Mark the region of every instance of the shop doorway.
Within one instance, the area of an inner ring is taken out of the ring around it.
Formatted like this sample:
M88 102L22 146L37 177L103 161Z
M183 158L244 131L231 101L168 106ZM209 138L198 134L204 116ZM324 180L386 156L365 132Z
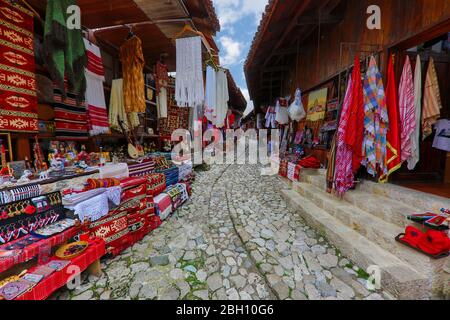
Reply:
M392 182L407 187L433 194L450 198L450 153L433 147L436 131L434 130L433 134L423 141L420 137L420 160L414 170L410 171L405 165L392 176ZM441 115L440 119L450 119L450 33L445 33L440 36L406 49L395 49L397 62L396 68L397 84L400 78L403 66L406 56L409 56L413 68L415 67L417 57L420 56L422 68L422 84L424 84L431 57L433 58L438 79L442 104Z

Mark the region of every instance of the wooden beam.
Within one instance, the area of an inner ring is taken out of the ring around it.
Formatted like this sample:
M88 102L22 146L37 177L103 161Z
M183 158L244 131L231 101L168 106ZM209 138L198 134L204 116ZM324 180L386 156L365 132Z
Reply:
M320 20L318 16L316 16L300 17L297 23L298 26L312 25L325 24L333 24L341 22L343 18L343 16L339 15L327 15L325 16L320 18Z
M277 72L284 71L288 71L289 69L289 67L287 66L273 66L271 67L266 67L262 69L263 71L263 73Z

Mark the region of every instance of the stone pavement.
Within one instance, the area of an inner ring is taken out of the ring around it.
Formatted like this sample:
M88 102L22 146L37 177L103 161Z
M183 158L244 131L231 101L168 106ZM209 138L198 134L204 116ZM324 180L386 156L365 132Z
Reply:
M75 290L61 289L50 299L96 300L119 299L159 299L164 300L187 299L253 300L276 299L310 300L326 299L392 299L384 291L372 292L365 289L367 274L342 256L338 250L328 243L325 236L307 226L301 217L288 209L279 192L287 186L278 176L261 176L259 165L216 165L206 172L198 172L193 187L193 196L183 207L178 210L159 228L114 259L102 261L104 275L100 278L82 274L82 284Z

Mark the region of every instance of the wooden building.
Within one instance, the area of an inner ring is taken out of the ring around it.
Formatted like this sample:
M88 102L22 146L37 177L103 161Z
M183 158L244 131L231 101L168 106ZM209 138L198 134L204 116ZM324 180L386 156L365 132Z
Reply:
M395 53L397 84L400 78L405 56L409 55L414 64L417 54L421 57L424 76L431 55L435 61L443 104L442 118L450 118L450 48L443 48L448 41L450 29L450 0L322 0L318 1L306 0L271 0L268 4L246 62L245 69L250 95L255 104L255 113L264 112L263 106L272 105L277 97L293 95L297 87L305 94L323 87L334 87L334 97L328 97L329 100L335 98L342 102L346 83L345 79L357 53L363 60L372 54L376 56L381 71L386 78L388 54ZM402 169L393 176L391 180L409 184L414 187L450 197L450 155L445 152L432 148L432 136L421 144L421 161L414 171ZM367 22L371 14L366 12L371 5L379 6L381 15L381 29L368 29ZM314 151L322 161L326 162L326 149ZM423 186L423 182L435 182L434 186Z

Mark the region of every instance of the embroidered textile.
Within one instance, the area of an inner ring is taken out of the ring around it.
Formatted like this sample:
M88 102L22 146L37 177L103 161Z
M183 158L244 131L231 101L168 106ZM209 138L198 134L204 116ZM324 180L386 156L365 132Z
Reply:
M217 86L217 82L216 78L217 74L215 70L211 67L207 65L206 77L206 81L205 102L205 116L210 122L214 122L214 112L216 108L217 102L217 97L216 92Z
M160 92L157 97L157 109L158 115L157 113L158 118L167 118L168 114L168 95L167 88L165 87L161 87L160 90Z
M432 134L432 127L440 117L440 111L442 108L441 98L440 96L439 85L436 71L433 58L430 57L429 65L426 77L424 92L424 96L422 114L422 129L423 135L422 139L424 140Z
M87 220L92 221L96 221L107 215L109 211L108 198L107 194L104 191L103 193L86 200L74 206L75 213L79 218L82 223Z
M276 103L275 112L276 112L275 121L280 124L288 124L289 122L289 114L287 106L287 100L283 98L279 98Z
M63 94L58 87L54 86L54 101L53 105L55 113L55 134L58 139L71 140L88 140L88 132L86 108L85 103L77 104L76 95L66 90L66 98L64 98Z
M415 119L415 128L410 137L411 141L411 156L408 160L408 169L413 170L416 166L419 161L420 157L420 132L421 128L422 96L422 69L420 56L418 55L416 59L416 63L414 81L414 97Z
M399 85L399 106L401 130L401 162L408 160L412 154L412 147L411 134L414 132L416 123L415 118L414 95L414 87L412 70L409 56L406 56L406 59Z
M168 194L164 193L160 194L154 198L154 202L156 211L156 215L160 217L161 220L165 220L172 212L172 203L171 198Z
M143 58L142 44L141 40L136 36L126 41L120 48L120 56L123 68L123 98L125 111L128 113L134 112L139 113L146 113L145 92L145 84L143 70L145 63L144 56Z
M227 116L229 96L228 83L227 76L225 71L221 69L217 72L216 79L216 105L213 114L213 124L218 128L223 128L225 125L225 120Z
M0 0L0 23L1 30L0 37L0 130L5 131L38 132L37 99L35 73L34 42L34 26L33 13L19 5L5 0Z
M171 98L169 101L170 104L168 110L168 117L166 118L160 119L159 124L159 132L161 136L166 136L170 137L176 129L189 129L189 109L185 108L180 108L176 106ZM169 88L170 97L173 97L172 93L173 89Z
M84 39L85 46L87 51L88 60L88 64L85 70L86 81L87 85L86 92L87 116L90 136L109 133L109 126L104 91L103 83L105 80L103 66L100 49L99 47Z
M376 177L378 164L381 173L386 175L386 137L389 120L386 107L385 92L381 74L379 70L373 55L370 60L370 64L364 82L365 104L364 137L363 148L365 158L362 165L365 165L369 174Z
M202 43L200 37L189 37L187 38L176 39L176 70L175 99L179 107L192 107L204 104L204 90L202 64Z

